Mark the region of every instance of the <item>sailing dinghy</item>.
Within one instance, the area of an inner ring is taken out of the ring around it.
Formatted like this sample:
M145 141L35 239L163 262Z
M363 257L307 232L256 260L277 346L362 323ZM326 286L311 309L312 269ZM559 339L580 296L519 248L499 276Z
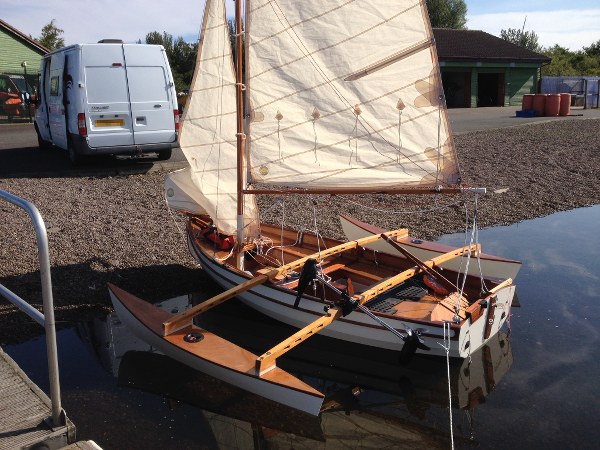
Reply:
M326 238L317 231L260 222L256 195L330 195L342 205L344 194L382 193L386 194L479 195L486 189L462 187L444 101L435 47L424 0L335 0L329 1L247 0L243 15L241 1L236 2L235 59L232 55L224 1L207 0L195 71L178 141L191 167L167 176L164 193L170 207L186 215L188 247L203 269L225 292L172 318L157 317L146 336L167 353L201 370L212 370L203 352L189 353L175 336L190 329L193 317L234 297L267 315L296 327L300 330L255 359L253 370L244 365L245 379L230 365L222 375L235 384L250 377L254 382L243 385L250 391L264 393L264 382L277 367L277 358L317 333L370 346L398 350L402 361L408 361L416 353L466 358L498 332L508 318L515 287L510 278L499 280L441 269L443 263L482 251L477 243L422 259L402 248L400 256L374 251L365 246L382 240L396 247L396 240L409 235L404 228L344 242ZM141 306L128 307L122 295L112 295L116 306L137 329L148 329ZM289 391L302 390L290 381Z

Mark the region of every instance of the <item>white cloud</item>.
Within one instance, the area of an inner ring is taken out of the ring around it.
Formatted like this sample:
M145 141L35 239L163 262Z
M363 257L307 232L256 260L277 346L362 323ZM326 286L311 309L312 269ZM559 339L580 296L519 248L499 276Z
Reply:
M523 20L527 17L525 31L533 31L538 35L540 46L549 47L556 44L572 50L581 50L584 46L588 46L600 39L600 9L587 9L582 10L532 11L527 11L472 15L468 16L468 21L467 25L469 29L482 30L499 37L501 29L515 28L520 29L523 25Z

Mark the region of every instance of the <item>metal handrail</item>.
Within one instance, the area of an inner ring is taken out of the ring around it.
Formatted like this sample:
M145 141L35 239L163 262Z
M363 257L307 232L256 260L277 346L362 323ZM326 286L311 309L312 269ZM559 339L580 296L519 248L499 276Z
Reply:
M0 198L5 200L25 210L32 220L36 234L42 287L43 308L44 314L41 313L27 302L1 284L0 285L0 294L11 302L45 328L46 338L46 349L48 362L50 393L52 416L52 426L55 428L66 425L66 416L61 406L58 362L54 311L47 233L45 225L41 215L35 205L21 198L0 189Z

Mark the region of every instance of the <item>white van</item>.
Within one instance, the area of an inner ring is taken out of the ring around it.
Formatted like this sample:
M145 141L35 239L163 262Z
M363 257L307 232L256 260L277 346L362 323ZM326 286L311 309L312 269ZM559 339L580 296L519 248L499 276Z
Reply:
M177 136L179 125L179 114L173 78L164 48L158 45L126 44L116 40L103 40L96 44L77 44L48 53L41 62L40 94L35 115L35 126L40 147L45 148L53 145L68 151L72 163L76 164L85 156L106 154L119 155L138 155L155 152L161 160L170 158L172 150L177 144Z

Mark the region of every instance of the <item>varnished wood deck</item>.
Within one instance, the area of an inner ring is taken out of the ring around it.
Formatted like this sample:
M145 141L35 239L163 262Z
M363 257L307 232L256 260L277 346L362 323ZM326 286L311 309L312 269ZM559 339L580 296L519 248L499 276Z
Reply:
M0 449L13 449L28 448L36 443L47 442L50 448L60 448L72 442L75 437L75 426L67 420L67 425L53 430L46 422L52 416L50 400L46 394L35 385L10 357L0 347Z

